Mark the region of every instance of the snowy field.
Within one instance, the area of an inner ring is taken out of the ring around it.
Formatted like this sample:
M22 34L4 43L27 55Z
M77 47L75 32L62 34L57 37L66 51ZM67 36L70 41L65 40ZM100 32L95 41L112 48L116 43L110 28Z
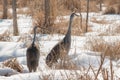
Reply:
M7 31L10 32L11 38L10 36L10 41L0 41L0 80L79 80L83 79L80 77L84 76L89 75L90 78L94 80L95 79L95 75L99 70L101 63L101 56L100 52L95 52L91 50L87 50L86 46L90 47L89 43L89 39L91 39L102 38L105 42L110 44L120 41L120 37L119 36L120 34L115 31L115 28L120 27L120 15L103 15L100 13L90 13L89 16L89 23L92 29L92 32L85 33L85 35L81 36L72 36L72 39L71 48L69 52L70 61L72 61L79 69L68 70L66 69L50 69L45 63L45 59L47 55L54 45L61 40L64 36L65 35L52 34L54 35L42 34L37 34L37 42L39 45L41 54L40 52L40 56L39 65L37 72L35 72L29 73L26 64L26 51L28 43L31 43L31 40L33 36L30 34L29 34L32 29L33 25L32 24L32 18L29 16L22 15L18 15L18 25L20 33L20 36L12 36L12 19L0 19L0 35L1 35ZM12 59L12 58L16 58L19 63L20 66L22 66L22 72L19 72L9 67L7 67L3 65L5 61ZM120 59L116 59L118 60L112 60L112 65L113 75L114 80L120 80ZM105 57L104 61L102 66L103 70L108 71L108 77L111 78L111 74L110 59L109 57ZM99 79L97 80L104 80L103 77L103 73L100 71L97 78ZM97 22L105 20L105 24L103 24L97 23ZM69 15L62 17L65 18L67 20L69 19ZM82 13L83 18L85 18L86 14L87 13ZM106 36L105 34L110 34ZM23 39L19 40L21 36L21 38ZM102 35L104 36L99 36Z

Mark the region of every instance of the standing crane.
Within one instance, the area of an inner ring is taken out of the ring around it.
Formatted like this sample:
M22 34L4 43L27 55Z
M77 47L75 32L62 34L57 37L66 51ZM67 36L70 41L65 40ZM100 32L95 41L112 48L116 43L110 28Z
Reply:
M47 56L46 59L46 64L50 67L52 67L53 63L56 63L60 57L60 59L63 59L67 56L70 49L71 43L71 28L73 19L75 15L78 16L77 14L73 12L70 16L69 27L68 25L68 30L64 38L59 42L57 42L59 43L55 45Z
M36 71L39 64L39 60L40 54L39 48L35 43L36 35L36 31L37 27L38 26L34 27L34 36L32 44L27 48L26 56L27 58L27 66L29 70L29 72L35 71L34 72Z

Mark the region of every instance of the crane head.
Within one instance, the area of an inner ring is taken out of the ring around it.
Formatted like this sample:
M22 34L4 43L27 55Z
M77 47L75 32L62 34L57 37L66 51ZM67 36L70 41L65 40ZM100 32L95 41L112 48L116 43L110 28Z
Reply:
M74 12L73 11L70 17L79 16L80 16L78 13Z

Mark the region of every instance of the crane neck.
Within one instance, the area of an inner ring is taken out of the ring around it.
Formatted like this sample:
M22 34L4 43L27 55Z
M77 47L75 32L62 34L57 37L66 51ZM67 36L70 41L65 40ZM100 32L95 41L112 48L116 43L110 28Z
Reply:
M37 27L35 27L34 30L34 35L32 45L33 47L36 39L36 31Z
M69 24L68 28L67 35L71 35L71 28L74 15L73 17L71 14Z

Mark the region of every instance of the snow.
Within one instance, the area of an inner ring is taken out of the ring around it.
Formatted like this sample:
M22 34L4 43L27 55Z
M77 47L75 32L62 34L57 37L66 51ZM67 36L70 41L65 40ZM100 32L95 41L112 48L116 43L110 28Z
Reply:
M29 33L31 30L33 25L32 22L32 17L24 15L18 15L18 27L20 32L20 36L12 36L12 19L0 19L0 34L2 35L6 30L9 31L10 31L11 37L13 41L9 42L0 41L0 80L41 80L49 78L51 80L73 79L80 79L79 76L79 75L83 75L88 72L87 71L87 70L90 66L90 64L96 73L100 65L101 59L101 54L98 52L94 52L86 49L86 46L90 47L89 42L89 38L90 40L93 39L101 38L107 43L112 44L118 41L120 41L119 33L115 34L115 36L99 36L99 34L107 32L108 29L111 28L111 31L114 30L114 26L117 24L119 27L120 20L120 16L118 15L103 15L100 13L90 13L89 16L89 23L92 27L93 32L84 33L86 34L83 36L72 36L72 41L71 45L72 45L69 52L69 56L72 62L81 68L81 70L75 70L55 69L50 69L45 63L45 59L47 55L54 45L58 43L64 36L64 35L55 34L51 35L45 34L37 34L37 41L40 47L41 57L40 55L39 66L37 72L35 72L29 73L28 69L26 65L26 55L27 43L30 43L32 35ZM17 72L17 71L7 67L3 66L3 62L6 60L7 60L13 58L17 58L17 60L19 63L19 64L23 66L23 72L21 73ZM120 79L120 60L112 60L113 69L114 73L115 79L116 80ZM109 57L106 57L102 66L104 68L108 70L110 74L110 61ZM109 22L111 22L106 24L101 24L93 22L92 23L92 18L96 18L96 20L103 20L103 19ZM94 79L93 74L94 76L92 69L90 69L88 74ZM61 17L67 21L69 20L69 15ZM18 39L22 36L23 38L25 37L28 39L23 39L23 41L19 41L18 43ZM103 80L102 75L103 74L99 74L98 78L100 79L98 80ZM87 17L86 16L86 13L82 13L83 18ZM59 16L56 21L57 22L59 22Z

